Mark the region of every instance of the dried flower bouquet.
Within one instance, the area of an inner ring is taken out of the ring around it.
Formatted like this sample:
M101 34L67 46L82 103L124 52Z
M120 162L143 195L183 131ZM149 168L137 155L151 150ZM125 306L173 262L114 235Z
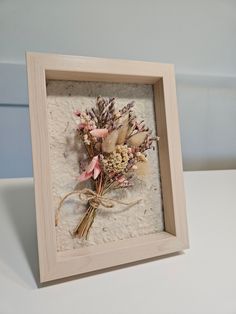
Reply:
M77 129L79 139L83 141L87 154L87 166L82 168L83 171L78 178L79 183L90 179L92 185L92 189L75 190L67 194L60 202L56 217L56 225L58 222L60 209L64 202L70 195L77 194L80 199L88 201L88 205L85 215L73 231L74 235L80 238L87 238L90 229L93 223L99 206L108 207L113 207L115 203L127 205L136 203L140 200L131 203L107 197L107 193L112 190L129 188L133 186L132 179L135 175L146 175L148 167L148 161L146 151L153 148L154 150L153 141L159 139L152 136L152 132L149 128L145 126L144 121L138 121L134 111L134 102L130 102L120 110L116 110L115 105L115 98L106 99L99 96L96 101L96 105L90 110L84 112L76 111L75 114L79 119Z

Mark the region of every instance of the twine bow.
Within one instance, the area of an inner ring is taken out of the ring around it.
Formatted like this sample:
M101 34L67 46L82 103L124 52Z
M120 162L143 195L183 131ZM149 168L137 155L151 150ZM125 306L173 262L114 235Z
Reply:
M111 208L115 206L115 203L125 205L134 205L140 202L142 200L140 199L130 202L126 202L119 200L111 198L106 197L97 193L91 189L85 188L85 189L73 191L66 194L60 202L56 214L55 221L55 225L57 226L59 222L60 216L60 211L66 199L72 195L78 195L79 199L82 201L88 201L89 205L95 208L97 208L101 205L106 208Z

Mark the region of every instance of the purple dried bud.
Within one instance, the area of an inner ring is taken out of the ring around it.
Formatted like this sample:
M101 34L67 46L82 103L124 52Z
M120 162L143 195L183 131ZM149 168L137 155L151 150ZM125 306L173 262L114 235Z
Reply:
M127 104L127 109L130 110L133 106L134 108L134 101L131 102Z
M111 103L109 107L109 110L113 110L114 108L114 103Z
M115 101L115 97L111 97L113 98L109 98L109 103L114 102Z
M89 111L89 115L93 120L95 117L95 116L93 112L91 111Z

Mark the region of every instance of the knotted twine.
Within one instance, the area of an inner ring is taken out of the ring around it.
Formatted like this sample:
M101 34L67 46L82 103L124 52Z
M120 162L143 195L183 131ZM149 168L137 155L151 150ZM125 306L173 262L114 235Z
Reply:
M79 199L82 201L86 201L90 204L89 205L97 209L100 205L106 208L113 208L115 205L115 203L123 205L132 206L140 202L143 199L139 199L135 201L130 202L126 202L119 200L111 198L109 198L99 194L92 190L87 188L83 189L70 192L63 197L59 204L59 206L57 209L55 220L55 225L57 226L59 222L60 218L60 212L63 205L66 199L72 195L78 195Z

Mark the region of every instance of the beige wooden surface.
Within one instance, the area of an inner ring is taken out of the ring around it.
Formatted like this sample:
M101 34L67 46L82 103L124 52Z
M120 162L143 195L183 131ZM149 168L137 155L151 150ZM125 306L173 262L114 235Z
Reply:
M134 61L104 59L31 53L27 53L27 60L29 95L30 113L33 156L38 239L40 272L40 277L42 282L59 278L90 272L123 264L179 251L188 247L188 241L182 171L182 165L176 97L175 81L173 65ZM51 79L82 80L95 80L155 84L155 106L158 128L158 133L160 137L160 168L163 185L162 190L164 202L164 211L166 231L153 235L111 243L104 245L60 253L56 253L56 238L54 224L54 214L52 210L49 151L48 132L46 108L46 78Z

